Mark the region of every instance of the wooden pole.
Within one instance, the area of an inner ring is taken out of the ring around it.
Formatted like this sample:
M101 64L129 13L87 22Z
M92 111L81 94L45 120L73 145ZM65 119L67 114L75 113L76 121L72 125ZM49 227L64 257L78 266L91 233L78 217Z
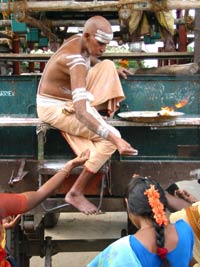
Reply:
M185 9L187 10L200 8L200 0L184 0L186 1L178 0L169 0L165 2L160 1L142 0L123 0L123 2L115 1L102 1L84 2L68 1L70 2L62 1L48 1L32 2L26 1L26 9L31 12L54 11L93 11L97 10L106 11L117 11L120 5L125 4L133 4L133 8L136 10L153 10L157 9L164 10ZM23 7L23 1L18 1L16 2L0 3L0 12L13 12L17 10L17 5L21 2Z
M195 19L195 28L194 30L195 34L194 45L195 43L194 48L194 62L199 64L200 62L200 9L198 9L196 10Z
M29 73L34 73L35 66L34 62L29 62ZM34 49L34 42L29 42L27 43L29 50L30 48L30 51Z
M14 35L13 42L13 53L15 53L19 54L19 37L16 35ZM15 75L19 75L20 73L20 67L19 62L13 62L13 74Z

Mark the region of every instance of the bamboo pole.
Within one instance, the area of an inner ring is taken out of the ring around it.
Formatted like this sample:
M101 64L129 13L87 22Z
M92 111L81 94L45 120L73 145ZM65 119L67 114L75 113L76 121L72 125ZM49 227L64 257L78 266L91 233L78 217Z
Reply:
M85 20L75 20L73 21L68 19L66 20L62 19L64 20L50 20L40 21L45 24L44 25L48 24L48 22L53 26L64 26L68 27L72 26L77 27L83 27L85 23ZM11 20L0 20L0 26L11 26ZM185 22L184 18L180 18L182 19L175 19L174 22L175 26L177 24L184 24ZM110 24L113 25L117 25L119 24L119 20L117 19L109 19Z
M117 11L119 6L122 2L116 1L104 1L84 2L68 1L70 2L64 1L50 1L30 2L26 1L26 9L31 12L54 11L93 11L97 10L112 11ZM172 0L164 1L138 0L123 0L123 5L124 4L133 4L133 8L137 10L154 10L156 5L157 10L160 5L160 10L165 9L169 10L178 9L185 9L187 10L200 8L200 0ZM6 11L7 12L13 12L16 8L16 3L19 4L20 0L16 2L0 3L0 12ZM23 3L25 2L21 1L23 5Z
M49 20L41 21L44 25L48 24L48 22L53 26L68 26L66 27L72 26L79 27L83 27L85 23L85 20L79 20L73 21L68 19L66 20ZM11 26L11 20L0 20L0 26ZM111 19L111 20L109 19L110 24L113 25L117 25L119 24L119 20L117 19Z

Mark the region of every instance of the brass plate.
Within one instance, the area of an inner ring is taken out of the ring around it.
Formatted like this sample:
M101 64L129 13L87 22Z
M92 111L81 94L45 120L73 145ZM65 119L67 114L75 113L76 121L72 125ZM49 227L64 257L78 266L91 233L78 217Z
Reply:
M170 112L170 114L168 115L159 115L159 111L129 111L127 112L123 112L116 114L121 118L129 121L140 122L160 122L176 120L177 117L184 115L184 113L180 112Z

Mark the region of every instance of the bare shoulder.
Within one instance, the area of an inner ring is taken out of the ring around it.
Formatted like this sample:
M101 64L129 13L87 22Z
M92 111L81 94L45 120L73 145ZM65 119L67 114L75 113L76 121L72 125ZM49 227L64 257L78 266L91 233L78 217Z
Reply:
M80 37L79 35L75 35L70 38L65 40L61 46L57 51L57 52L54 54L58 56L59 55L76 54L80 54L81 52L81 46Z
M168 224L168 225L165 229L165 242L166 248L170 251L171 251L176 248L178 241L178 234L174 225L172 224Z
M50 63L61 65L63 65L66 69L66 60L69 61L73 60L74 57L81 56L81 52L80 41L79 41L75 39L73 42L68 44L68 43L62 45L55 54L51 58Z

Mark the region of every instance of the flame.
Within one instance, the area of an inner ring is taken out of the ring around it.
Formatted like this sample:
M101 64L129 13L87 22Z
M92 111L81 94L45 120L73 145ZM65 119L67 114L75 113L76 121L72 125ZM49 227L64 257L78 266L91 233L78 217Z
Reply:
M184 99L174 105L174 107L170 106L161 107L161 110L166 111L166 113L169 112L173 112L175 107L176 108L178 108L176 109L184 107L188 102L188 99Z
M175 104L176 109L177 108L181 108L185 106L188 102L188 99L183 99L183 100Z
M174 110L174 108L173 107L165 106L166 107L162 107L161 110L169 112L173 112Z

